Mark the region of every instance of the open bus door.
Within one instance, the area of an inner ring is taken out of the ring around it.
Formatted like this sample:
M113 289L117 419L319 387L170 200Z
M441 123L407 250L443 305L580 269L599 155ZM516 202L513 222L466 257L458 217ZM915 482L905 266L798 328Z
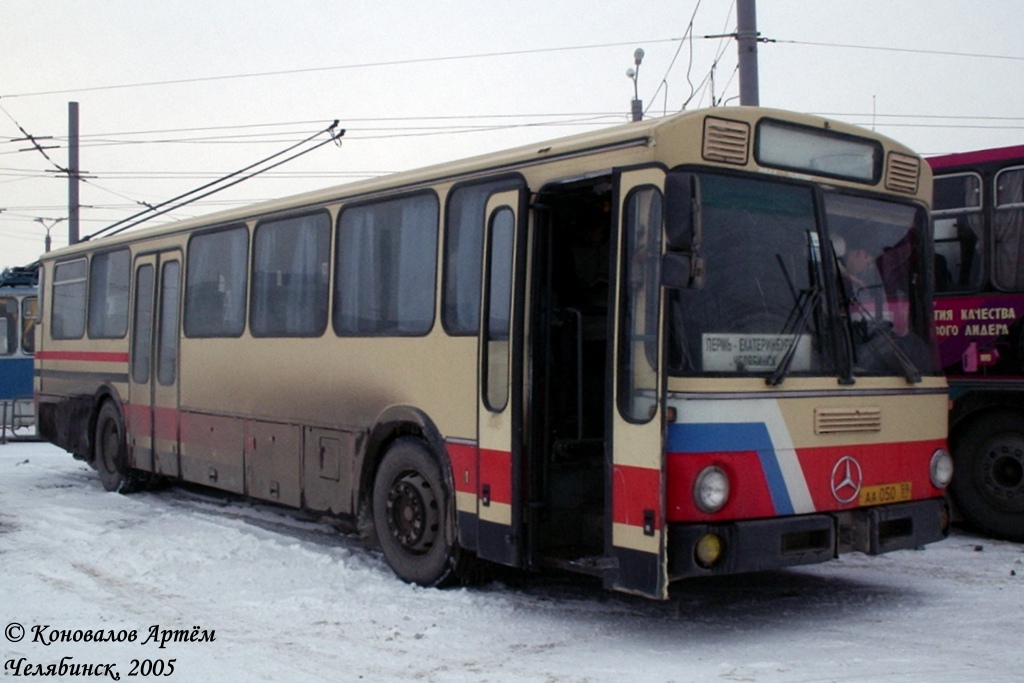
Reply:
M486 207L478 367L478 505L477 555L484 559L512 566L520 564L522 543L521 522L522 481L519 475L522 450L523 373L522 296L515 296L516 291L522 292L522 269L517 265L522 259L519 224L522 192L516 190L492 193Z
M663 422L662 340L661 327L663 305L660 272L662 252L664 171L657 167L616 171L614 202L619 246L613 343L608 355L613 400L610 409L610 477L608 499L610 506L606 532L609 554L617 560L617 569L605 575L606 586L651 597L667 599L667 578Z
M178 352L181 268L182 259L179 251L141 255L135 262L135 293L130 356L128 443L134 468L171 477L180 477L178 381Z

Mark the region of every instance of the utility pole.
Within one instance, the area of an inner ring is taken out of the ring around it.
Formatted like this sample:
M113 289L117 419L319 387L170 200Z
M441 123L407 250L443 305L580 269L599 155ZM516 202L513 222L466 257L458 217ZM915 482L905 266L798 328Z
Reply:
M737 0L737 28L736 35L738 46L738 57L740 100L740 105L759 106L758 64L757 51L758 35L756 21L756 5L755 0Z
M79 133L78 102L68 102L68 135L69 141L68 172L69 184L68 188L69 218L69 245L77 243L80 239L79 224L79 184L80 180L79 161Z

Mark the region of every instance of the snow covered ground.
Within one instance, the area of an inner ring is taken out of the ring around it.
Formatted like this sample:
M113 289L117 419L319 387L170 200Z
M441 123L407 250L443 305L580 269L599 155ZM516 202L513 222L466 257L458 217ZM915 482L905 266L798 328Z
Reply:
M173 681L753 681L758 683L839 681L1018 682L1024 679L1024 546L958 533L938 545L876 558L854 555L817 567L677 585L669 602L659 603L608 592L574 577L513 575L484 587L440 591L407 586L395 578L378 554L326 525L297 519L270 506L225 501L217 495L176 487L130 496L105 494L94 471L47 444L12 443L0 447L0 624L6 628L0 649L9 676L12 666L108 664L126 681L133 669ZM205 642L145 642L153 629L214 634ZM112 634L137 632L136 642L84 642L84 631ZM79 635L79 642L61 642L60 631Z

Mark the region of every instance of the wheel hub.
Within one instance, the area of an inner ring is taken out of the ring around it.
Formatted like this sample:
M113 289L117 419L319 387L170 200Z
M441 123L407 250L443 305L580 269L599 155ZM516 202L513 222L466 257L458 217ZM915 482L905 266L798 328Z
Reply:
M982 462L984 482L988 495L993 498L1004 508L1024 510L1024 444L1012 444L1003 442L988 450Z
M439 526L439 507L433 490L428 481L418 472L406 472L397 478L390 489L387 499L387 515L389 532L406 550L418 554L426 553L433 545L437 537Z

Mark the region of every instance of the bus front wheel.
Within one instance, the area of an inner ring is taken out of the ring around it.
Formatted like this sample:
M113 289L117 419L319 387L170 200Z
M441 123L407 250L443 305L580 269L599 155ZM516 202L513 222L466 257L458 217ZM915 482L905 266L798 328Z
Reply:
M977 529L991 536L1020 542L1024 540L1024 432L1021 415L1004 411L985 415L966 427L954 446L954 475L951 485L951 493L961 513Z
M128 465L125 427L119 411L111 401L105 401L101 408L96 423L94 442L94 463L105 490L113 492L129 493L145 488L146 481L144 473L131 469Z
M458 578L461 552L455 537L454 513L454 498L445 481L440 464L431 454L426 444L418 438L403 437L395 441L387 450L376 473L373 490L373 517L376 534L387 562L398 576L405 581L425 586L439 586L454 582Z

